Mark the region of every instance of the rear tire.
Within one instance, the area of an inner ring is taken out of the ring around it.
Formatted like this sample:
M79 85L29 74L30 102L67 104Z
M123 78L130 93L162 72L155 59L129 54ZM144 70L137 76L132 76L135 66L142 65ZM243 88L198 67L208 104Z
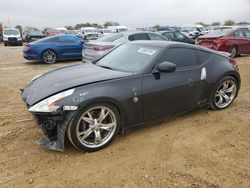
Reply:
M89 106L81 110L79 110L77 114L71 122L68 128L67 133L69 140L72 144L74 146L78 149L83 151L92 152L100 150L108 146L114 139L118 133L120 127L121 121L119 113L116 107L112 105L104 103L98 103Z
M231 105L237 95L239 87L239 85L237 81L234 77L230 76L226 77L225 77L219 81L216 85L214 90L212 94L211 101L211 108L214 110L221 110L226 108Z
M237 46L233 45L230 50L230 54L232 55L229 55L233 58L237 56L238 56L238 50Z
M47 64L51 64L55 63L57 58L56 53L52 50L45 50L42 55L42 61Z

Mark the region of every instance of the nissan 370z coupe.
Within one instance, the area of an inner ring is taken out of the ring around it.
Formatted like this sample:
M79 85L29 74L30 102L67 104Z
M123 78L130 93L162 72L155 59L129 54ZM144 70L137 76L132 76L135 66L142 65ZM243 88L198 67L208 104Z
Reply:
M109 145L118 133L124 134L130 129L175 116L202 107L209 107L215 110L223 109L229 106L237 96L240 86L240 78L237 63L226 54L198 46L181 43L158 41L135 41L121 46L112 51L97 62L70 66L58 69L36 77L22 90L22 97L31 112L36 118L46 137L39 142L44 148L62 151L64 147L64 139L67 134L70 141L76 148L86 151L97 151Z

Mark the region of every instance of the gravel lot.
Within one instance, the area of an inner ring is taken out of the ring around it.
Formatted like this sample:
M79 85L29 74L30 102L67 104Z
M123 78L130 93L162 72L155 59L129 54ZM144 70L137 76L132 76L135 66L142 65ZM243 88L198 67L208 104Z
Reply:
M104 150L93 153L80 152L67 143L65 152L46 151L35 143L41 138L42 134L20 97L19 89L28 83L33 76L46 72L53 69L82 62L73 61L59 62L52 65L46 65L35 62L28 62L22 58L22 47L4 47L0 44L0 105L0 187L105 187L125 187L129 188L144 187L206 187L215 188L220 187L245 188L250 187L250 56L243 56L236 59L239 63L242 80L242 86L238 97L230 108L222 111L202 110L190 113L163 123L153 125L153 126L134 131L125 136L118 136L112 144Z

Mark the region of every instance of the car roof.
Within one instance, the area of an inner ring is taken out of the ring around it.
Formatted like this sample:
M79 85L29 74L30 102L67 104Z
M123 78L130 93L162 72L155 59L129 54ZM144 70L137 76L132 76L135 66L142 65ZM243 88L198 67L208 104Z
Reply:
M156 34L158 33L148 31L125 31L120 33L126 35L136 34L139 33L137 34L142 33L149 33ZM158 34L158 35L159 35L160 34Z
M128 43L131 44L143 45L149 47L165 48L174 47L178 48L179 47L192 48L190 49L201 50L210 53L216 54L224 57L228 57L228 54L224 52L217 51L204 47L196 45L185 43L169 41L155 41L151 40L147 41L141 40L137 40L139 41L132 41Z
M173 47L186 47L196 49L200 49L200 47L195 45L185 43L170 41L162 41L146 40L140 40L136 41L132 41L128 43L132 44L136 44L149 46L156 47L164 48Z

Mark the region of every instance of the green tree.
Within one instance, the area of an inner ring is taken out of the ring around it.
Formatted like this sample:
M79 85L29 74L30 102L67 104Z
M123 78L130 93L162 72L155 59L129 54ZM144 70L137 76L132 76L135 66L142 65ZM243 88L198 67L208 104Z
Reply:
M213 26L220 26L222 24L219 22L214 22L210 25Z
M16 25L15 28L18 29L22 34L22 26L20 25Z
M64 27L68 29L66 30L73 30L74 28L75 27L69 25Z
M158 30L160 27L160 25L158 24L155 25L151 27L154 28Z
M231 26L235 24L236 23L232 20L226 20L224 23L225 26Z
M238 22L237 25L250 25L250 22L242 21L244 22Z
M117 22L112 21L108 21L104 23L104 27L107 28L109 26L116 26L121 25Z

